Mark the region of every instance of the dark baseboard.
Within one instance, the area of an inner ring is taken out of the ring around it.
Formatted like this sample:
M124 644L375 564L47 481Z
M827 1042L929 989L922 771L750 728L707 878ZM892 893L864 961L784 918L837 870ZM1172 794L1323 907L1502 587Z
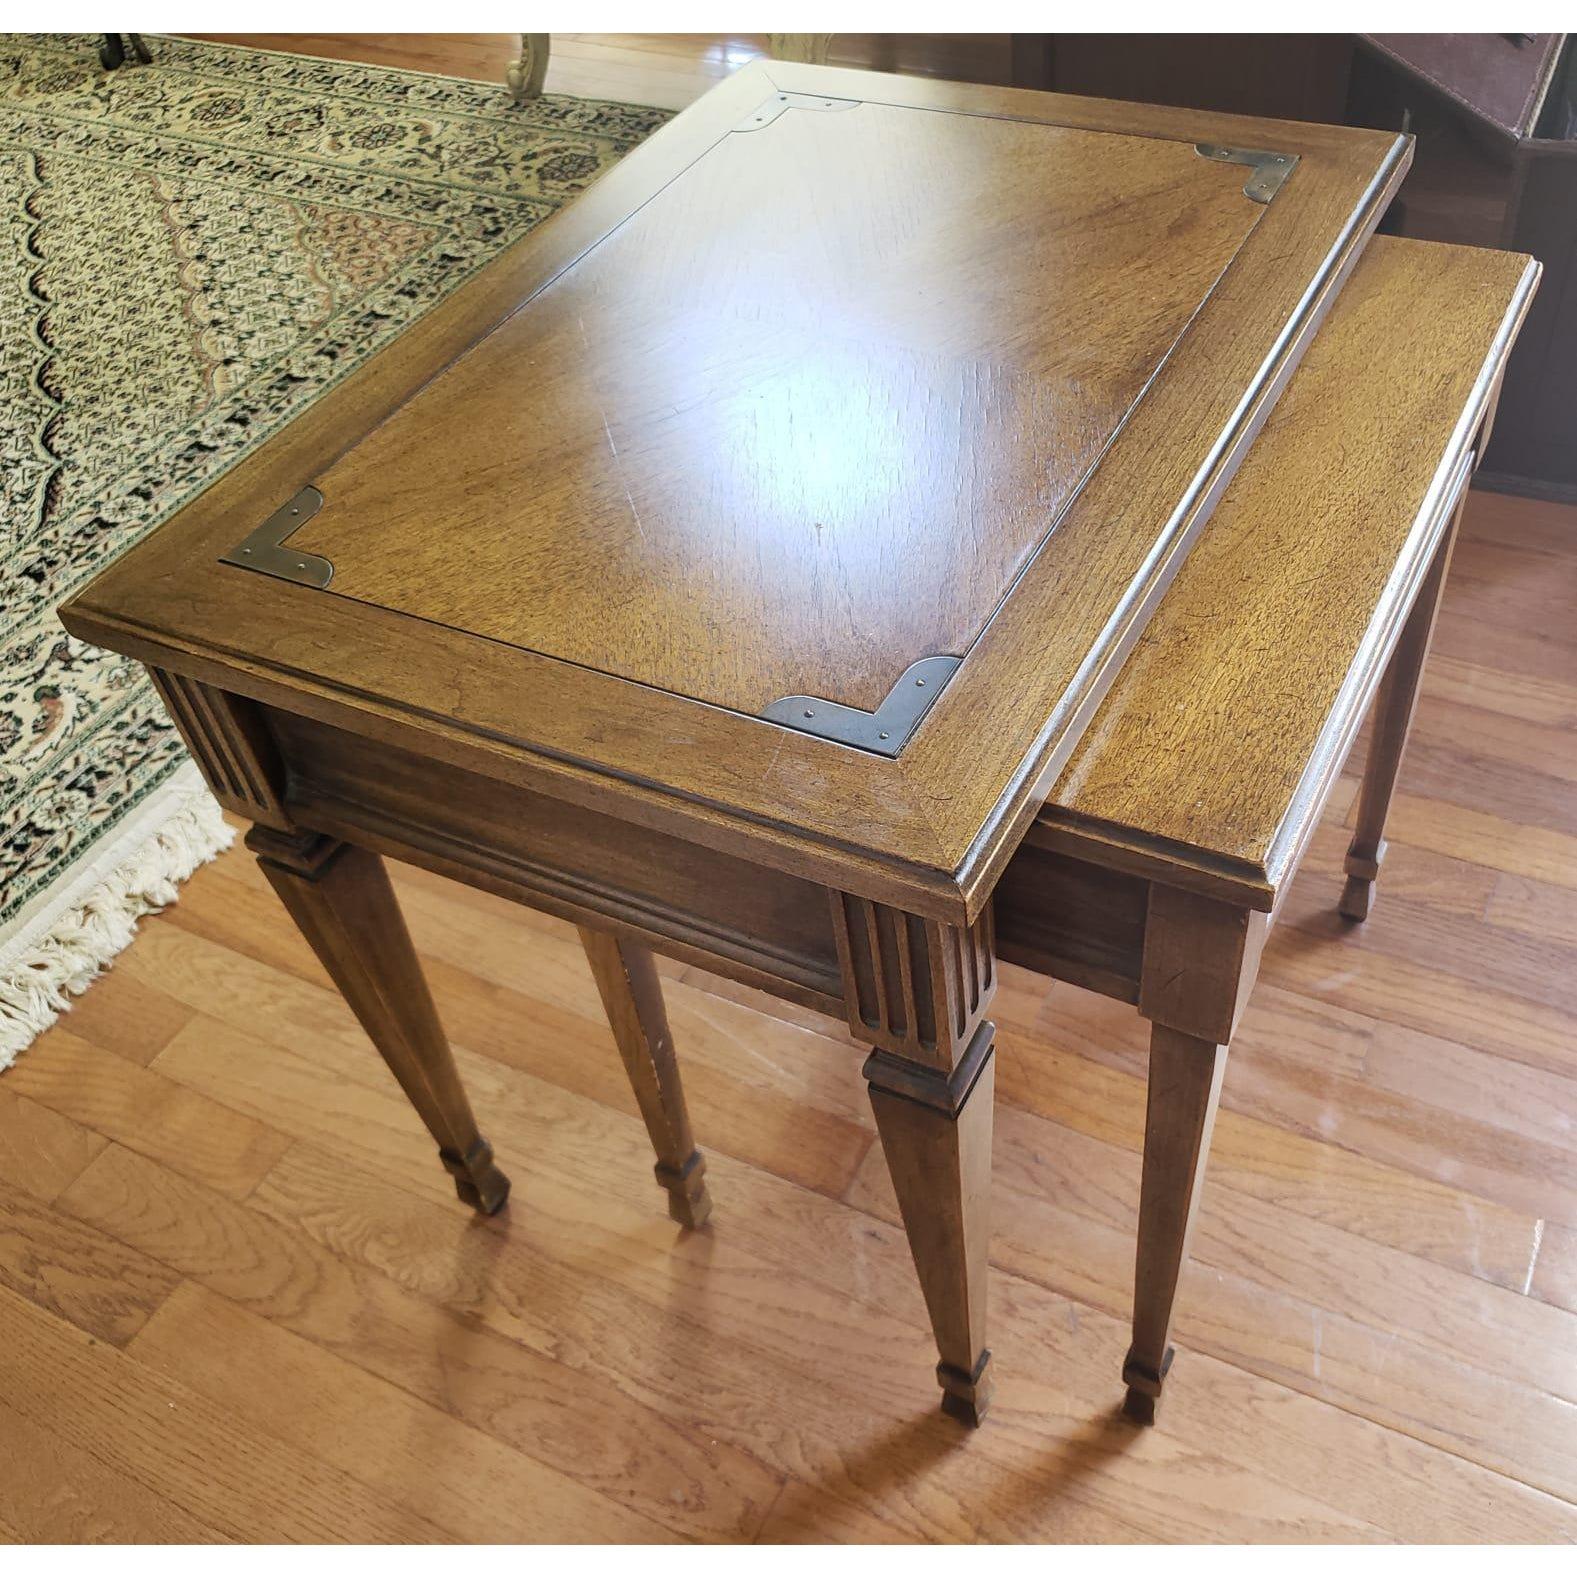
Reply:
M1577 504L1577 483L1562 483L1483 469L1479 469L1472 478L1472 486L1480 490L1533 498L1564 504Z

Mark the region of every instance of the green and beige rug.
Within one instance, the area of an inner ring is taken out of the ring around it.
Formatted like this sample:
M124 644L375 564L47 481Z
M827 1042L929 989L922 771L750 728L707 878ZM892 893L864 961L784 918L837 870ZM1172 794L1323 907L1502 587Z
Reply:
M0 180L8 270L0 311L0 1065L2 1069L131 938L137 917L174 899L176 884L225 846L230 835L137 664L68 639L53 616L55 605L509 244L566 203L667 117L661 110L551 96L517 109L498 85L170 39L151 40L155 64L105 73L91 35L0 35Z

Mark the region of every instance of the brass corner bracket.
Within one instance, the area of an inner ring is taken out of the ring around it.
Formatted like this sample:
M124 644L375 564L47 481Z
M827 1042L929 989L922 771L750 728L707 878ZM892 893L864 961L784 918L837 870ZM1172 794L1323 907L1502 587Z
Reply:
M890 758L896 757L963 659L949 655L923 657L910 665L873 713L814 696L790 695L773 702L760 715L764 720Z
M292 533L318 512L324 501L321 491L309 484L273 513L235 547L221 555L221 562L256 571L299 584L321 589L329 586L334 566L326 557L287 548L284 543Z
M797 108L820 111L841 111L856 108L861 101L835 98L811 94L776 92L731 129L736 132L745 133L760 130L772 124L788 109Z
M1243 188L1244 195L1256 202L1269 203L1298 163L1299 156L1252 149L1235 148L1209 143L1197 143L1194 150L1199 156L1217 161L1251 166L1252 172Z

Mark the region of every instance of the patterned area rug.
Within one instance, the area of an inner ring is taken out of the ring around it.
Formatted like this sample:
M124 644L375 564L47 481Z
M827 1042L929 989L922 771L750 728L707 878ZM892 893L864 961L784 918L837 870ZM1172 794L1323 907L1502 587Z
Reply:
M229 841L228 831L137 664L68 639L53 615L60 601L519 236L564 205L668 116L661 110L551 96L517 109L499 86L168 38L151 40L155 64L104 72L91 35L0 35L0 179L8 272L0 307L0 985L0 1069L130 940L138 916L173 899L176 885Z

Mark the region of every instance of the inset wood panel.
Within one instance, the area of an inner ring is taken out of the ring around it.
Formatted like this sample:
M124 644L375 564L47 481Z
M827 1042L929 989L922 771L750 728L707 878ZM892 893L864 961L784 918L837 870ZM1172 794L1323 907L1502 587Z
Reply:
M332 591L756 716L784 695L808 694L873 711L915 659L965 651L1267 208L1244 197L1245 167L1201 158L1189 142L839 99L778 98L763 84L763 124L746 118L589 254L317 480L326 502L291 544L334 562Z
M1141 878L1064 856L1030 842L1021 845L997 886L993 901L997 949L1003 959L1127 1001L1137 1001L1148 900L1148 883Z

